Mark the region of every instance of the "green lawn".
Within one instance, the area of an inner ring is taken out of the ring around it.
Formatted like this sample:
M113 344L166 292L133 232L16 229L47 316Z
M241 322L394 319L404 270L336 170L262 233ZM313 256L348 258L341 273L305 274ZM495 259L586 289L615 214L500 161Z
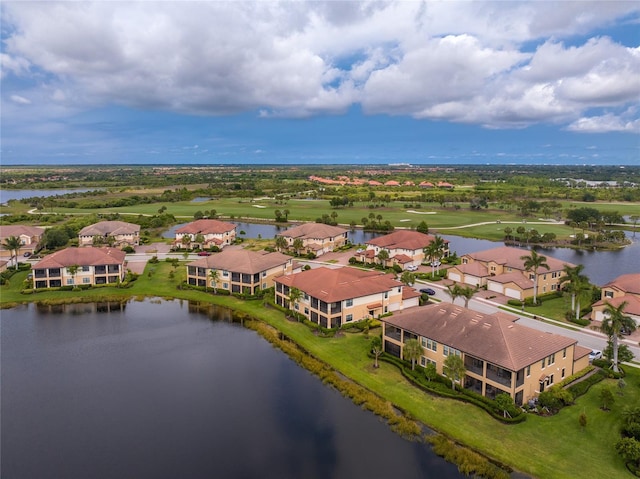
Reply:
M45 292L26 296L19 293L21 281L27 276L25 271L11 278L10 284L0 287L0 300L4 306L19 301L97 300L107 297L120 297L155 296L208 302L227 306L260 319L274 326L315 356L329 364L346 376L377 393L432 428L456 439L466 445L526 473L541 479L571 479L586 470L593 477L621 478L628 477L623 462L616 454L613 447L618 438L621 411L625 405L640 404L640 371L631 370L627 376L624 397L616 396L616 403L610 412L600 411L598 397L603 384L597 385L575 405L567 408L554 417L539 417L531 414L523 424L505 425L493 419L485 412L474 406L432 396L419 390L408 383L394 366L384 363L376 370L367 354L370 336L379 332L373 329L369 335L348 333L334 338L319 338L304 325L286 320L276 308L265 308L262 301L242 301L226 296L216 296L192 290L179 290L175 288L184 277L184 267L177 268L174 279L169 278L172 268L169 263L148 264L146 270L130 290L109 287L77 292ZM584 432L578 426L578 415L584 411L589 424ZM606 382L615 386L614 380Z

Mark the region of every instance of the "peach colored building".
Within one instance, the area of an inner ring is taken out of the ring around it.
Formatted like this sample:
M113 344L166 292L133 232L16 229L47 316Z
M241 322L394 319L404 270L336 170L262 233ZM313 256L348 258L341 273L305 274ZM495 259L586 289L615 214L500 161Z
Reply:
M286 308L291 307L289 296L292 288L296 288L304 295L293 307L310 320L324 327L339 327L344 324L370 318L376 318L391 312L418 305L420 294L411 288L407 288L392 275L374 271L366 271L349 267L333 268L321 267L275 279L275 303Z
M627 303L624 309L624 314L634 319L638 327L640 327L640 273L622 275L603 286L601 292L601 299L592 305L591 319L600 322L604 319L604 312L607 302L618 308L623 301Z
M198 246L204 248L208 248L213 246L217 246L221 249L225 246L233 243L236 238L236 225L234 224L213 219L201 219L189 223L177 229L174 244L178 246L185 245L186 237L189 239L188 246L195 242L198 235L202 235L204 242Z
M425 260L424 248L428 247L434 239L432 235L410 230L398 230L389 234L372 239L366 243L366 250L355 253L355 257L358 261L371 264L377 264L381 262L378 256L381 251L386 251L389 259L385 261L385 266L392 266L398 264L403 270L409 267L418 266L422 264ZM444 257L449 256L449 240L444 240L445 246L443 252Z
M284 237L287 240L288 248L292 250L294 241L297 239L302 239L303 250L300 252L312 252L317 256L330 252L345 245L348 239L348 230L340 227L319 223L306 223L288 229L276 235Z
M523 405L548 387L581 370L589 365L588 355L590 350L578 345L576 340L560 335L540 331L516 323L517 317L504 313L484 314L448 303L437 303L415 308L410 308L383 319L383 342L385 352L397 357L403 357L403 347L408 339L417 339L423 347L423 353L418 363L424 367L429 363L434 364L438 373L442 375L444 361L448 355L458 355L463 359L466 371L461 386L493 399L499 393L508 393L518 405Z
M293 258L277 252L257 252L241 249L231 249L202 258L187 264L187 280L188 284L227 290L233 293L241 293L254 294L261 290L273 287L275 278L294 272ZM211 271L217 271L217 278L215 281L211 276Z
M0 228L0 244L4 244L5 240L10 237L14 236L19 238L21 242L21 247L18 253L18 255L26 252L33 253L38 247L44 233L44 228L32 226L20 225L2 225ZM13 253L2 247L0 250L0 257L10 257Z
M487 290L502 294L508 297L521 300L533 296L533 286L534 272L525 270L524 261L520 258L531 253L527 250L504 246L474 253L466 254L461 257L461 264L450 268L448 272L448 279L460 283L476 286L486 286ZM560 288L560 281L564 274L563 269L565 265L573 267L573 264L561 261L548 256L545 261L551 269L538 268L538 284L537 291L538 295L555 291Z
M125 253L119 249L90 247L78 248L71 247L58 251L47 256L33 266L32 270L34 289L68 286L115 284L123 280L125 275Z
M118 247L139 245L140 239L140 225L120 221L103 221L88 226L79 231L78 237L80 246L93 245L95 240L98 244L108 244Z

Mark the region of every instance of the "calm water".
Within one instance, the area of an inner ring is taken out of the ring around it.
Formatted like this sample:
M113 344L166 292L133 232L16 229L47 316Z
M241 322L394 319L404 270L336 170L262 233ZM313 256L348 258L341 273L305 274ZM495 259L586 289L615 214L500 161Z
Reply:
M18 200L33 197L44 197L60 195L64 195L70 193L92 191L95 189L65 189L35 190L12 190L0 189L0 203L5 203L11 200Z
M1 311L2 399L2 478L16 478L110 478L225 478L460 478L457 468L434 455L425 445L403 440L372 414L367 413L305 371L255 333L229 321L229 310L204 313L185 302L129 302L124 308L92 305L72 305L39 309L32 305Z

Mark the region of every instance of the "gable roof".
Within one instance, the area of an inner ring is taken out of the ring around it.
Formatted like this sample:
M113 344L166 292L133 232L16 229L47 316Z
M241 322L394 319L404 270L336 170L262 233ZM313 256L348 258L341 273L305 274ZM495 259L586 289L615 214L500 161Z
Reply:
M7 238L13 236L19 237L23 235L31 237L36 236L42 236L44 232L44 228L32 226L22 225L2 225L0 228L0 238Z
M486 281L491 281L503 284L514 283L522 289L526 289L533 288L533 281L527 278L520 272L509 272L511 273L506 273L488 277Z
M84 247L80 248L70 247L48 255L33 266L33 269L61 268L75 265L80 266L109 265L124 264L126 253L118 249L110 248Z
M102 221L88 226L79 231L79 236L94 236L115 235L132 234L139 233L140 229L140 225L119 221Z
M393 287L403 286L401 282L395 280L393 275L375 271L368 271L350 267L328 268L323 266L284 277L276 278L276 282L290 287L294 287L312 296L328 303L351 299L390 291Z
M291 257L278 252L259 252L243 249L226 249L223 251L197 260L186 265L219 270L225 270L238 273L251 274L259 273L275 267L283 265L292 260Z
M524 271L524 260L521 259L522 256L529 256L530 250L512 247L502 246L499 247L463 255L463 257L468 257L477 261L481 261L486 263L491 262L522 271ZM539 272L554 271L562 270L565 264L574 268L574 264L556 259L552 257L545 256L550 269L546 270L545 268L539 269Z
M368 241L366 244L388 249L396 249L419 250L429 245L434 240L434 236L416 231L408 230L398 230L386 235L378 237ZM449 240L444 240L445 244L449 244Z
M640 273L632 273L630 274L625 274L618 277L603 286L603 288L609 287L618 289L625 292L635 294L640 294Z
M201 219L189 223L175 230L177 234L222 234L236 229L236 225L231 223L221 221L213 219Z
M462 352L512 371L517 371L565 348L577 343L577 340L556 334L544 332L515 323L501 315L481 313L448 303L437 303L419 307L406 309L381 319L384 322L457 349Z
M489 276L489 271L485 264L478 261L470 263L462 264L453 267L462 273L467 274L478 277L484 277Z
M605 306L605 303L608 303L617 308L621 304L626 301L627 303L623 311L625 315L631 315L640 317L640 297L636 296L632 294L625 294L625 295L612 298L608 298L602 299L592 305L592 307Z
M305 223L300 225L290 228L278 234L278 236L306 239L319 239L340 236L347 232L349 230L335 226L319 223Z

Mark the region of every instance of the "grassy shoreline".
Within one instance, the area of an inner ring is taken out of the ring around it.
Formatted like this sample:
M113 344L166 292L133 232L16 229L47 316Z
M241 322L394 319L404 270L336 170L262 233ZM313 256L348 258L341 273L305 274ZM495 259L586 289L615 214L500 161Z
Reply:
M577 400L576 405L564 409L554 417L529 416L524 423L516 425L501 424L475 406L430 395L411 385L393 365L382 363L380 368L374 369L367 354L369 338L363 334L347 334L332 338L320 338L302 324L289 321L276 308L265 308L262 301L244 301L228 296L217 296L193 290L176 288L184 279L184 267L177 270L170 280L171 264L162 262L155 265L150 265L129 290L107 287L75 292L46 292L22 296L19 291L26 272L16 274L8 285L0 287L0 306L9 307L18 303L33 302L59 303L133 299L147 297L188 300L225 306L239 313L268 324L315 357L345 377L394 405L414 419L470 448L526 474L542 479L573 478L580 471L587 469L594 475L605 475L610 478L629 477L623 462L616 454L613 445L617 439L623 403L632 404L640 402L640 373L630 372L624 397L618 398L610 413L599 409L599 391L608 384L615 386L615 382L608 380L595 386L592 391ZM589 424L583 431L578 425L578 415L583 411L587 414Z

